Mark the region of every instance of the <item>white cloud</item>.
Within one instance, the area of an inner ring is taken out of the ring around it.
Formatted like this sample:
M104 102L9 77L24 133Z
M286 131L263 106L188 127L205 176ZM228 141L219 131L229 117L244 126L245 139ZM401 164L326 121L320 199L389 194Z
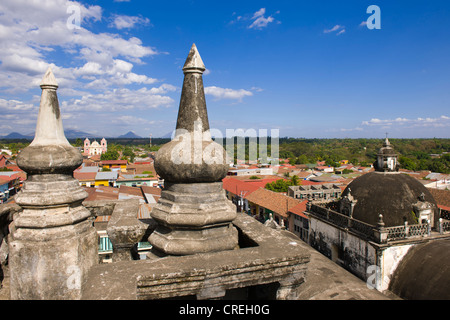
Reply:
M11 100L1 99L0 97L0 109L2 112L2 117L3 119L8 118L6 113L13 111L15 112L18 111L29 111L34 109L35 107L33 104L29 103L25 103L21 101L15 100Z
M382 126L386 127L393 126L418 127L450 127L450 117L443 115L441 117L435 118L429 118L431 117L424 118L418 117L417 119L413 119L403 118L399 117L394 119L382 119L374 118L370 120L362 122L361 126Z
M126 110L143 110L161 107L168 107L174 104L174 101L171 97L162 95L170 91L174 91L173 86L164 84L157 88L148 89L144 87L140 89L134 90L126 88L118 88L98 93L89 93L85 94L80 98L74 98L62 102L61 105L63 110L69 112L83 111L98 112L118 112Z
M106 33L95 33L88 30L91 24L102 20L102 8L98 6L86 6L77 2L64 0L54 0L42 2L19 0L2 0L0 4L0 86L11 92L27 91L35 88L48 67L52 66L59 83L64 86L79 87L84 86L77 78L90 79L94 83L103 83L108 86L119 84L123 85L135 83L146 84L154 83L156 79L130 72L134 63L142 63L142 59L157 54L153 48L143 45L142 41L136 37L124 38L116 34ZM79 28L68 28L71 13L66 10L72 5L79 9L81 16ZM62 52L74 57L71 64L56 65L52 63L51 54ZM79 61L83 63L80 67L72 65ZM148 21L141 17L136 23Z
M243 98L247 96L252 96L253 94L252 92L247 90L241 89L236 90L234 89L215 87L217 86L208 86L210 87L205 87L204 90L206 95L210 95L216 98L217 100L226 99L242 101Z
M266 9L264 8L259 9L261 10L256 11L251 19L251 20L255 20L247 27L250 29L254 28L259 30L265 27L270 23L274 21L274 17L270 16L266 18L264 15L265 15Z
M147 18L140 17L136 16L116 15L115 15L112 22L110 23L110 27L114 27L117 29L130 29L134 27L139 24L140 25L148 25L151 21Z
M156 122L153 120L149 120L139 117L128 115L124 115L122 116L117 117L111 121L113 122L113 123L127 126L130 125L135 125L140 124L138 125L147 124L152 124Z
M345 32L345 27L340 25L336 25L330 29L326 29L322 32L326 34L328 33L332 33L338 31L336 35L339 35Z

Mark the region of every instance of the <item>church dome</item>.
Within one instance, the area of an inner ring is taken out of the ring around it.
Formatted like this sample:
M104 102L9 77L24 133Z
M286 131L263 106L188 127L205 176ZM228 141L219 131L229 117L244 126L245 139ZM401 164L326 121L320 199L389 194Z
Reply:
M349 184L342 194L343 199L350 198L355 202L352 212L352 217L356 219L376 226L379 219L379 215L382 214L385 227L403 225L405 220L410 224L415 224L419 223L415 209L420 208L421 204L425 203L431 207L431 211L435 221L438 217L438 208L435 200L429 191L417 180L406 174L395 172L385 172L376 171L362 175Z
M94 141L91 145L91 147L100 147L100 144L96 141Z
M410 249L400 262L393 275L389 289L395 294L404 299L413 300L446 300L450 299L450 279L449 275L450 271L450 241L448 240L436 240L417 245Z

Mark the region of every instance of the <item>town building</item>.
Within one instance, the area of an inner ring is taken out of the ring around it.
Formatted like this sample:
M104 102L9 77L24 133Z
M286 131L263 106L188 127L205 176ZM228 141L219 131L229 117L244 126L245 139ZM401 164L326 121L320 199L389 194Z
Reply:
M88 155L89 156L100 155L107 152L107 142L105 138L102 138L100 145L95 139L92 143L92 145L90 141L87 137L84 141L84 154Z
M113 187L116 186L116 182L118 177L118 172L114 171L101 171L96 173L95 180L95 186L109 186Z
M341 195L342 190L339 184L333 184L323 183L325 184L307 185L289 186L288 191L288 196L292 197L296 199L306 199L314 201L321 200L326 201L330 199L338 199Z
M127 171L127 167L128 161L126 160L101 160L99 164L103 169L118 170L122 172L126 172Z
M424 245L429 242L440 242L450 238L450 221L441 216L440 211L432 194L418 180L398 171L397 156L387 138L379 152L374 172L367 173L351 182L343 192L340 200L321 202L310 201L307 205L306 214L309 219L309 244L332 260L366 281L374 280L373 287L382 292L395 287L394 293L401 295L405 288L396 284L395 279L404 279L397 270L403 259L407 259L412 248ZM448 283L449 276L439 273L434 275L433 285L438 285L437 278L443 283ZM426 267L421 272L433 272Z

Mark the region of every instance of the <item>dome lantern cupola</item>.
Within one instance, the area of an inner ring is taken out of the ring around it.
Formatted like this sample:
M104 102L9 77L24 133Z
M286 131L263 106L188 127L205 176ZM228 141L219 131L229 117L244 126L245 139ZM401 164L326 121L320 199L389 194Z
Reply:
M387 135L384 143L382 148L380 148L377 154L377 160L374 165L376 171L385 172L396 172L399 170L398 155L394 150L387 137Z

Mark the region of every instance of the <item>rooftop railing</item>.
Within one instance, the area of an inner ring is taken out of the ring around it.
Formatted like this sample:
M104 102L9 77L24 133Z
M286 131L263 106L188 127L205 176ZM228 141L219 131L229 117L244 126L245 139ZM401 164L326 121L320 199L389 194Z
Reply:
M432 233L432 227L430 223L426 223L409 225L406 223L403 225L390 227L376 226L369 224L338 212L327 207L327 203L309 203L307 207L307 211L320 219L325 220L335 225L335 226L355 232L371 241L374 241L378 243L384 243L391 241L418 238L446 233L450 232L450 220L440 218L438 226Z

